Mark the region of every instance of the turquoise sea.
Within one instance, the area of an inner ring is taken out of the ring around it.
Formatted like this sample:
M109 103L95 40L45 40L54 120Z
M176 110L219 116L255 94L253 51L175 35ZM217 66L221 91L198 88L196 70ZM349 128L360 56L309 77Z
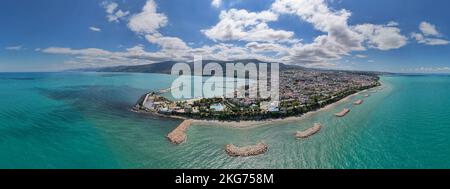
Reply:
M450 76L383 76L384 89L377 92L372 91L368 98L358 95L332 108L294 122L288 122L246 129L234 129L217 126L194 126L189 129L187 142L179 146L171 145L164 136L178 125L180 121L133 113L129 110L139 97L147 91L169 87L174 78L168 75L152 74L74 73L1 73L0 78L0 168L450 168L450 86ZM231 158L224 153L224 146L229 143L239 145L252 144L263 141L269 144L269 150L265 155L245 158ZM295 131L311 127L317 121L325 126L317 135L305 140L298 140L294 138ZM332 115L346 107L351 107L351 111L345 118L337 118ZM364 104L357 106L353 105L354 101L361 98L365 100Z

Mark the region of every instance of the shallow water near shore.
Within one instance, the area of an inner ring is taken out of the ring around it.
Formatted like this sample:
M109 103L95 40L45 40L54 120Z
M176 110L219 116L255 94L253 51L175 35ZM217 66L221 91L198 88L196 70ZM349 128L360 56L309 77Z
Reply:
M129 110L141 95L150 90L168 88L174 78L168 75L152 74L78 73L5 73L0 75L0 168L450 168L450 100L450 76L422 76L418 77L406 76L382 77L383 89L377 92L368 92L371 96L356 95L331 108L292 122L280 122L253 128L241 129L218 126L192 126L188 131L188 141L178 146L172 144L164 137L182 121L134 113ZM254 157L236 158L229 157L224 150L226 144L232 143L239 146L255 144L262 141L270 145L267 154ZM311 138L298 140L294 136L295 132L309 128L316 122L323 124L322 130ZM351 112L339 119L333 115L345 108L350 108ZM364 99L364 103L360 105L352 104L359 99Z

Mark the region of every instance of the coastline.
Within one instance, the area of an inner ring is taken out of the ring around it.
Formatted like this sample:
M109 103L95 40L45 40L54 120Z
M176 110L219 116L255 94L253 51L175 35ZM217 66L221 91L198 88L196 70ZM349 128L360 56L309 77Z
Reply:
M143 111L136 111L139 112L148 113L154 115L162 117L180 120L189 120L191 126L219 126L238 129L246 129L258 127L267 125L275 123L288 123L302 120L321 112L330 110L341 103L348 102L351 98L361 94L378 87L382 87L383 85L381 82L381 85L372 88L366 89L350 95L338 101L316 110L308 112L302 115L275 119L260 120L244 121L231 121L209 120L205 120L182 117L182 116L167 115L155 113Z
M347 102L351 98L373 88L371 88L353 94L346 97L334 103L327 105L326 106L314 111L311 111L299 116L293 116L284 118L274 119L261 120L247 121L230 121L208 120L204 120L192 119L192 125L199 126L208 126L212 125L217 126L222 126L231 128L242 129L252 128L271 124L276 123L286 123L298 121L302 120L321 112L330 110L336 106L342 103ZM168 116L173 118L180 119L180 117L176 116ZM187 119L186 117L181 119Z

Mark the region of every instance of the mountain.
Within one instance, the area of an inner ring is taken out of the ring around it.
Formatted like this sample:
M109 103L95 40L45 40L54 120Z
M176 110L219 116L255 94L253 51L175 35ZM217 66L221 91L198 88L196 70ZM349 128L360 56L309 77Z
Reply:
M70 71L78 71L101 72L123 72L146 73L154 73L171 74L172 66L180 62L174 61L166 61L157 63L150 64L130 66L119 66L111 67L95 68L91 68L72 70ZM258 65L262 63L270 63L254 59L243 59L245 60L227 61L207 60L203 60L203 66L207 64L212 62L217 63L225 70L227 63L242 63L245 65L249 63L254 63ZM298 69L306 69L300 66L288 65L280 63L280 70L287 69L297 68ZM193 66L194 66L193 62L187 62L191 68L191 72L193 72Z
M67 70L70 71L95 72L121 72L144 73L152 73L171 74L171 68L177 63L181 63L178 61L166 61L162 62L150 64L140 65L127 65L110 67L94 68L88 68L72 70ZM290 69L294 69L311 71L332 72L342 72L362 74L379 75L391 74L386 72L368 71L361 71L339 70L320 69L310 68L306 68L301 66L295 65L290 65L279 63L280 71ZM227 63L242 63L245 65L249 63L254 63L258 65L262 63L268 63L268 71L270 74L270 66L269 62L266 62L255 59L242 59L244 60L227 61L207 60L203 60L203 66L209 63L218 63L222 67L224 72L223 75L226 75L225 70ZM193 68L194 66L193 62L184 62L189 65L191 69L192 74L194 70Z

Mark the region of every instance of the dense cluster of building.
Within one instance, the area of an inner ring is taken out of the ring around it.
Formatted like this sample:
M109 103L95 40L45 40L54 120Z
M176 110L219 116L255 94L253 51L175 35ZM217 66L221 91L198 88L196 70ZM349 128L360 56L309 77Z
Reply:
M281 70L279 87L280 93L280 99L276 100L257 98L227 98L223 97L190 99L181 101L171 101L154 92L144 95L134 109L171 116L178 116L196 119L237 120L257 120L286 117L300 115L338 101L346 97L359 91L371 88L379 85L379 77L373 73L341 71L313 70L299 69Z
M353 91L368 88L379 85L379 80L378 76L370 73L362 72L335 71L319 70L304 70L295 69L291 70L287 70L280 73L280 94L281 100L288 100L295 101L301 104L313 103L315 101L321 101L333 98L349 91Z

